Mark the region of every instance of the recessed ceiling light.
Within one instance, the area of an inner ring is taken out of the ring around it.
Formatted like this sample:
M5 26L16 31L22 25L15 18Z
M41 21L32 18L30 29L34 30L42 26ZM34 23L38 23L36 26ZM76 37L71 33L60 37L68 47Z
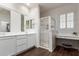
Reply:
M28 6L30 6L30 3L25 4Z

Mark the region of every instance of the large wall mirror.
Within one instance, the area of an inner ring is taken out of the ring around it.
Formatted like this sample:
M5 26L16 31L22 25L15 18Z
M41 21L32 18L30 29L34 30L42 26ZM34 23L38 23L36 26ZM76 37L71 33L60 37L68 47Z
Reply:
M21 15L21 31L24 32L24 15Z
M10 11L9 11L5 9L0 7L0 32L10 32Z

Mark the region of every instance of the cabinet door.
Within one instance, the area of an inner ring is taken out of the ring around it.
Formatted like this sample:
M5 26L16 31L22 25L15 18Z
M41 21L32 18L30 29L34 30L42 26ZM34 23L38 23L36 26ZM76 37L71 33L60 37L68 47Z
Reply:
M26 45L24 43L23 45L17 46L17 53L22 51L25 50L26 50Z
M31 41L31 46L33 47L35 44L35 35L31 35L30 39Z
M31 42L29 34L28 37L27 44L28 42L27 48L29 49L31 46Z
M30 48L34 46L35 44L35 39L34 35L28 35L28 48Z
M19 46L24 44L28 45L25 43L27 43L27 39L26 38L24 39L18 39L17 42L17 46Z
M23 51L23 50L27 50L27 39L25 35L21 36L17 36L17 53Z
M7 39L8 38L3 38L1 39L0 37L0 56L3 56L12 55L16 53L16 40L14 39L9 39L11 38Z

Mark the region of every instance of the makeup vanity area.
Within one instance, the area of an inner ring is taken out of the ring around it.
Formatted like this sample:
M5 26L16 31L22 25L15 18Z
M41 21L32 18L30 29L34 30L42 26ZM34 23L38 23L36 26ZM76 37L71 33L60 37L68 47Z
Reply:
M79 40L79 35L69 34L65 34L67 33L63 34L57 34L56 37L57 38L67 39L72 40Z
M61 34L57 34L56 37L56 41L57 45L61 46L65 48L69 48L78 49L79 50L78 46L79 48L79 43L78 45L79 41L79 35L77 33L77 35L65 33Z

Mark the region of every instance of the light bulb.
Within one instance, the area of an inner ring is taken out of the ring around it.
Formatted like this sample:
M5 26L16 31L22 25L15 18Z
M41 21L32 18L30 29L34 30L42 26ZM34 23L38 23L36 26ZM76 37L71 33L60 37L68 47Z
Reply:
M30 3L27 3L27 6L30 6Z

